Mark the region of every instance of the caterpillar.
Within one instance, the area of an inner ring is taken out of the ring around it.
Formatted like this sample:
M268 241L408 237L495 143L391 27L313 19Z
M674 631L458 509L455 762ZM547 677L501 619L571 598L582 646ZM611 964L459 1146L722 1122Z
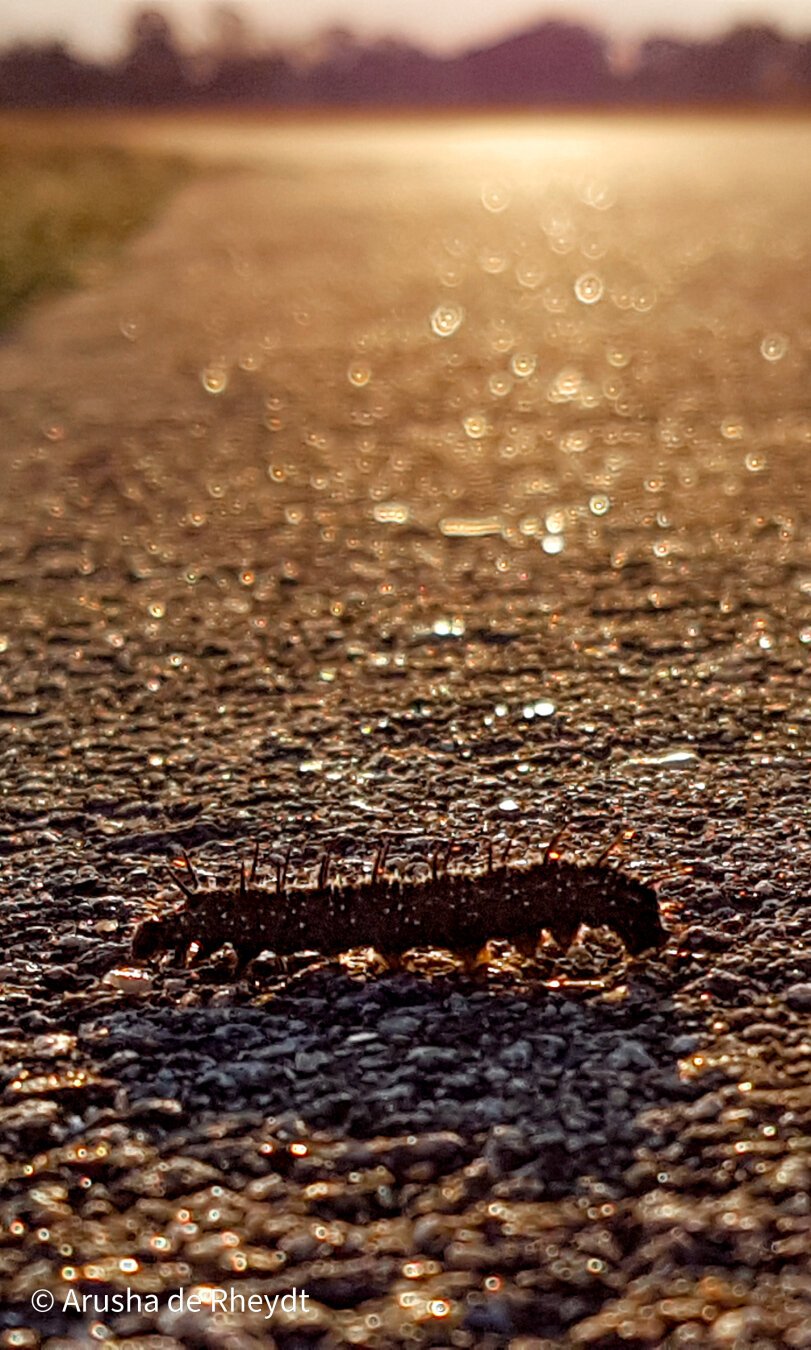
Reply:
M132 959L142 962L163 954L189 962L206 958L230 943L237 971L266 950L282 957L313 950L332 958L356 948L372 948L396 969L404 952L417 948L441 948L455 953L470 967L490 940L506 940L528 958L534 956L545 930L562 949L568 949L581 926L610 928L621 939L629 956L663 948L669 936L661 921L655 885L612 865L609 854L630 833L623 830L593 861L568 861L557 846L565 828L553 837L538 860L511 866L506 852L496 863L490 844L484 870L456 872L449 869L453 843L436 847L427 877L410 880L386 873L390 839L378 846L369 878L356 885L329 879L333 857L329 849L322 855L314 885L289 884L291 848L284 857L275 856L275 878L270 886L259 881L259 846L257 842L249 871L242 861L235 885L201 885L190 857L183 851L183 877L175 866L166 869L182 895L180 903L137 924L132 941Z

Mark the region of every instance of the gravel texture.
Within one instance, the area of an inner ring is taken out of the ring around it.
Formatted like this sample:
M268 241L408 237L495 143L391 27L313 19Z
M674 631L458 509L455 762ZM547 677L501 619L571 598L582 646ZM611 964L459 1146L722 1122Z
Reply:
M114 274L32 316L0 351L4 493L0 502L0 993L0 1344L311 1349L404 1347L696 1346L794 1350L811 1345L811 966L807 772L811 571L808 543L808 328L803 303L811 190L806 124L633 122L465 123L222 128L212 146L253 161L237 174L194 182ZM231 877L258 840L263 867L291 843L296 876L311 877L327 842L346 876L368 873L377 842L391 835L390 866L405 874L450 839L456 868L476 865L489 841L531 856L565 820L573 854L596 853L624 823L634 830L621 864L659 883L670 940L662 954L630 962L611 933L585 933L566 957L548 946L532 965L504 946L472 977L445 953L418 952L405 972L385 975L369 952L337 965L305 957L282 969L268 955L235 981L227 950L199 966L131 965L131 930L165 888L160 869L186 848L206 877ZM274 1314L218 1312L205 1301L212 1286L271 1295L306 1289L310 1306ZM106 1298L129 1288L157 1308L62 1310L69 1290ZM143 135L200 154L200 125L154 123ZM171 1294L202 1290L202 1310L176 1310ZM31 1309L36 1289L55 1292L54 1311Z

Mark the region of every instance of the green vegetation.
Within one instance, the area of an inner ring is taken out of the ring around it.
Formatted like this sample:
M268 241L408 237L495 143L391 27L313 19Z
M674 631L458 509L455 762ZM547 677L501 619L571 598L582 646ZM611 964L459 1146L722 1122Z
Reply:
M168 194L192 172L186 162L176 157L153 155L113 146L65 144L11 146L0 139L0 328L6 326L25 304L44 293L78 284L93 262L108 256L125 238L148 222Z

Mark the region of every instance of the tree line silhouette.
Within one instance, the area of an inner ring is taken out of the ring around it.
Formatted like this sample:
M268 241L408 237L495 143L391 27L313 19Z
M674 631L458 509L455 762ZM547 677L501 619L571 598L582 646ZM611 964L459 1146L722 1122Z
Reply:
M84 61L61 42L15 46L0 53L0 107L158 107L253 106L297 108L332 106L468 107L473 106L627 104L805 104L811 99L811 38L795 42L768 25L745 25L705 43L657 37L644 41L630 61L618 65L604 35L575 24L549 21L500 41L446 58L398 41L361 42L344 29L333 29L303 53L268 49L252 34L237 11L225 6L218 12L215 39L204 51L187 50L163 13L146 8L133 17L123 58L107 64Z

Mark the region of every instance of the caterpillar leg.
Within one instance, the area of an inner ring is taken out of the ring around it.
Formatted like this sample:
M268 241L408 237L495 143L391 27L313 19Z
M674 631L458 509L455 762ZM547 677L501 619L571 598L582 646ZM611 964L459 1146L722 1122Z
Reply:
M535 962L539 947L541 943L541 934L533 936L528 936L511 940L511 945L526 961Z
M577 934L580 925L570 921L551 924L548 930L554 942L565 952L570 948Z
M458 951L458 955L461 961L463 969L466 974L473 974L478 970L489 965L491 955L488 944L482 946L463 948Z
M244 963L240 959L239 950L230 942L226 942L210 954L209 961L221 976L234 978L240 973Z
M330 956L325 958L314 952L303 955L302 964L297 965L289 958L282 957L281 971L288 987L298 982L304 981L313 974L330 971L337 974L346 975L346 967L338 956Z

